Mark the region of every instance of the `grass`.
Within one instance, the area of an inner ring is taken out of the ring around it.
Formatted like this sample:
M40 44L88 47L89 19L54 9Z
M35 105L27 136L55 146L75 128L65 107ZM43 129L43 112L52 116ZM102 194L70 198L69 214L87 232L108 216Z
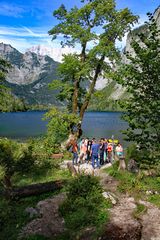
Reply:
M0 240L17 240L17 237L19 233L23 226L25 226L27 222L32 219L29 219L29 214L25 213L25 209L28 207L35 207L39 201L53 196L58 193L59 193L59 191L57 192L51 192L46 194L38 195L40 196L29 197L14 201L7 201L4 198L0 197L0 232L1 232L0 236ZM23 186L36 183L52 181L57 180L67 180L71 179L71 176L68 170L62 170L53 166L51 162L51 164L48 164L48 163L35 168L34 167L30 173L23 175L18 174L12 178L14 186ZM36 235L34 236L28 237L27 240L41 240L48 239L41 236ZM61 191L65 190L65 185L64 187Z
M52 181L59 180L64 180L72 178L68 170L62 169L59 168L59 167L52 165L52 161L51 163L46 162L45 164L41 166L37 166L32 169L29 173L21 175L22 174L18 174L13 177L13 184L16 186L23 186L36 183L40 183Z
M6 239L7 240L17 240L18 236L19 233L23 226L25 226L29 220L29 214L26 213L25 210L28 207L35 207L38 202L49 197L53 196L55 193L47 193L49 194L45 194L38 196L30 197L18 200L19 201L7 201L1 197L0 202L0 225L1 230L0 239L2 240ZM35 240L39 240L43 238L34 238ZM32 237L30 240L33 239Z
M82 238L85 233L86 228L92 229L91 233L92 239L96 239L103 229L103 225L108 221L109 217L108 208L112 208L112 204L108 201L102 196L102 189L99 182L99 179L93 176L81 175L71 181L68 187L67 192L67 198L60 207L60 214L64 217L67 230L66 235L61 239L78 239ZM69 238L66 237L69 236Z
M134 174L127 171L118 171L117 164L117 163L111 167L105 170L108 174L112 176L117 180L119 181L118 190L123 193L127 193L131 195L136 199L142 199L150 202L154 204L159 207L160 207L160 177L152 176L145 176L142 171L137 174ZM152 192L151 195L147 195L146 193L147 191L151 191Z
M138 203L137 202L137 206L133 213L134 218L139 219L141 215L142 215L147 211L147 207L145 205Z

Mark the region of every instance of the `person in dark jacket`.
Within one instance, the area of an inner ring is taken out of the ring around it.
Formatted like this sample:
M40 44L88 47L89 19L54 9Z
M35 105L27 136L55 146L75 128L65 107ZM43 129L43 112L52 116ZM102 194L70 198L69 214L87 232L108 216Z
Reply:
M99 167L100 167L99 160L98 161L99 152L100 144L97 143L96 140L94 140L92 141L91 152L92 166L94 169L95 167L95 160L96 162L96 166Z
M104 163L104 158L105 144L105 139L103 138L101 138L100 143L100 165L103 165Z

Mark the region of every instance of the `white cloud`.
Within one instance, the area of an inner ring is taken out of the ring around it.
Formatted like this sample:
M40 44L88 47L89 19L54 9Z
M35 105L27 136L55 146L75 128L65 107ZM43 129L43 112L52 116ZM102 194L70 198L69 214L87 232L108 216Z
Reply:
M62 36L60 36L56 39L53 41L51 41L52 37L48 35L48 31L49 27L43 28L38 27L40 28L35 27L29 28L24 26L20 27L16 27L0 26L0 42L3 42L7 44L10 44L18 50L22 52L25 52L27 48L28 49L35 45L42 45L44 46L58 49L61 48L60 41L62 40ZM118 48L122 50L125 46L127 37L127 32L121 41L117 41L116 44ZM133 29L134 28L138 27L143 24L147 20L147 16L143 14L144 15L140 15L140 18L138 23L134 25ZM88 46L88 48L90 48L94 45L92 41ZM77 46L77 50L79 50L79 46Z
M39 38L48 37L48 35L47 31L43 30L45 31L40 30L39 28L35 28L31 29L24 26L22 27L12 27L4 26L0 26L0 35L6 36L7 34L7 36L20 37L35 37Z
M33 44L29 42L25 39L23 38L11 38L13 37L7 38L0 36L0 42L2 42L6 44L10 44L10 45L18 50L23 53L24 53L26 48L29 48L33 46Z
M32 47L33 45L44 44L49 45L49 42L51 42L51 37L48 35L47 30L38 28L32 28L20 27L16 27L0 26L0 42L7 43L5 44L10 44L17 49L22 52L25 52L26 49Z
M25 9L21 7L14 4L1 3L0 10L0 15L4 16L8 16L8 17L12 16L13 17L18 18L22 17L23 13L27 12L26 11Z

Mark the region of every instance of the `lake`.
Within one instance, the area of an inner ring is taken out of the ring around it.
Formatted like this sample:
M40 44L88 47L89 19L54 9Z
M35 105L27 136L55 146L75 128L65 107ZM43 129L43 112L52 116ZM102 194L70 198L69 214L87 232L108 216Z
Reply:
M24 140L30 137L36 137L45 134L47 129L46 124L47 126L47 121L41 120L44 116L45 111L29 111L31 112L0 113L0 136L3 137L8 137L8 138ZM127 144L123 140L123 134L119 131L126 129L128 125L125 121L121 119L122 113L120 112L87 112L84 117L83 124L82 122L83 135L90 138L94 137L98 138L102 137L111 138L113 134L115 139L119 139L121 142Z

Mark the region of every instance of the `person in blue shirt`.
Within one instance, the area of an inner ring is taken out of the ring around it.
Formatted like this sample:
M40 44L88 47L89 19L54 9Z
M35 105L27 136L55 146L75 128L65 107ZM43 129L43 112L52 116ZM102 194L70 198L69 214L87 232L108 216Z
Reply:
M100 144L97 143L95 139L94 139L92 143L91 149L91 153L92 167L95 168L95 162L96 160L96 165L99 169L100 165L98 159L99 154Z

